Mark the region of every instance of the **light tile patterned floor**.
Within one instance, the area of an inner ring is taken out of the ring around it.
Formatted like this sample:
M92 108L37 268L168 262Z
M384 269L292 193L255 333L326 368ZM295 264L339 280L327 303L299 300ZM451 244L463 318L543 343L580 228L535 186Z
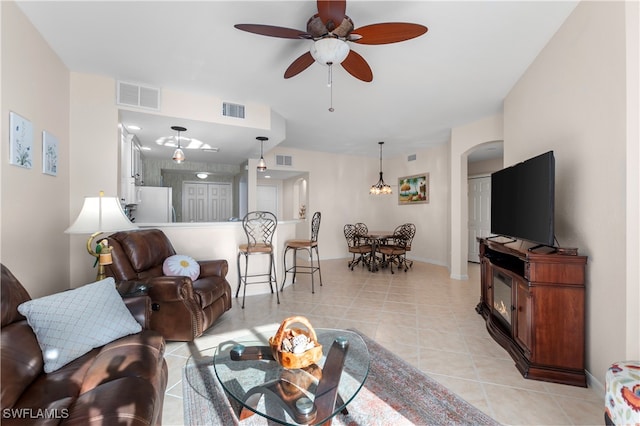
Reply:
M323 287L316 285L316 293L312 295L309 275L299 275L297 283L280 294L281 304L271 294L248 297L244 311L235 298L233 308L222 316L215 325L193 343L199 349L214 347L232 333L271 325L276 326L285 318L292 315L305 315L315 327L355 328L371 337L503 424L522 425L603 425L603 395L594 390L523 379L508 354L487 333L483 319L473 310L479 300L479 265L469 264L470 279L466 281L451 280L445 267L416 262L409 272L397 272L393 275L386 269L373 274L357 265L353 272L348 270L345 260L322 261ZM169 380L164 404L163 425L183 425L181 370L190 354L190 346L184 343L168 342L166 358L169 366ZM235 293L236 278L227 276Z

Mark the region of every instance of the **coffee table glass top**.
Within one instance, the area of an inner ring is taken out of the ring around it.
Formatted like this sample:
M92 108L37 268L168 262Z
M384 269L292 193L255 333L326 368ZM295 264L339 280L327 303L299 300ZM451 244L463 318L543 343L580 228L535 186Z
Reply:
M327 422L341 411L346 413L347 405L354 398L365 382L369 369L370 358L366 345L358 334L347 330L327 329L315 329L318 341L322 345L323 355L318 362L304 369L285 369L272 359L267 340L257 341L255 335L223 343L213 350L213 369L223 389L241 405L240 419L248 417L255 413L282 424L321 424ZM190 359L189 362L211 362L211 358L205 357L198 360ZM205 396L207 389L194 389Z

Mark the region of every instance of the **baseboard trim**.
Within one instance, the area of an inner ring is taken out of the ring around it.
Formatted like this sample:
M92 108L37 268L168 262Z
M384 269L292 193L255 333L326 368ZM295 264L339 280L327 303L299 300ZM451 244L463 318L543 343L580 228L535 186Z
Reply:
M450 277L451 279L460 280L468 280L469 278L469 276L465 274L463 275L451 274Z
M587 381L587 385L588 387L593 389L598 392L598 394L604 395L605 393L605 386L593 375L587 370L585 370Z

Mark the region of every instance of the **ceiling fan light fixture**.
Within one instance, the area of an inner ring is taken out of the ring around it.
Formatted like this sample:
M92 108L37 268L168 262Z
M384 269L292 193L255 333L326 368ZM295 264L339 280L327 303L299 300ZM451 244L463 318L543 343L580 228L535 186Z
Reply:
M265 161L263 157L263 145L264 141L268 140L268 138L264 136L259 136L255 138L260 141L261 146L260 155L260 159L257 166L257 171L259 172L263 172L267 170L267 166Z
M340 39L332 37L328 37L315 41L310 51L311 54L315 61L323 65L336 64L340 64L345 60L349 53L350 49L347 43Z
M385 183L383 179L382 162L382 146L385 142L378 142L380 146L380 166L379 179L377 183L371 186L370 191L370 195L383 195L392 194L392 190L391 186Z

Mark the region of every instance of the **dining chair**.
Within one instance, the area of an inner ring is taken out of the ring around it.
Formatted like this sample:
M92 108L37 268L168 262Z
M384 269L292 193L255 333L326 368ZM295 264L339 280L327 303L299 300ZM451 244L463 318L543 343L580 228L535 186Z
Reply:
M375 252L374 248L378 240L372 240L369 235L369 231L367 225L364 223L359 222L355 224L356 229L356 233L359 239L359 245L363 246L367 246L371 247L371 251L370 255L365 257L366 262L370 270L374 270L379 260L375 258Z
M315 212L312 218L311 225L311 239L298 239L290 240L285 243L285 249L283 257L284 273L284 279L280 290L283 291L288 271L293 273L292 284L294 284L296 279L296 273L303 273L311 275L312 290L312 294L315 294L314 285L314 274L318 271L320 282L320 286L322 286L322 280L318 248L318 236L321 219L321 212ZM297 265L297 256L298 250L304 250L308 252L310 257L310 266L304 265ZM287 268L286 258L288 250L293 250L293 266ZM314 258L313 253L314 249L316 254L317 265L314 265Z
M382 244L377 247L376 251L382 255L384 259L383 267L389 266L391 273L394 274L393 266L394 262L397 266L398 270L403 266L405 272L408 270L409 266L406 261L406 257L407 247L410 247L411 242L415 233L415 226L406 226L412 224L404 224L399 226L394 230L393 235L387 242L386 244Z
M345 225L343 230L347 243L349 252L353 254L352 260L348 263L348 267L353 271L355 265L361 262L363 267L369 263L369 257L371 256L372 246L368 242L364 234L359 233L356 225L352 224Z
M412 223L406 223L401 226L405 228L406 228L404 232L406 233L407 239L406 250L407 252L411 251L411 248L412 242L416 232L416 226ZM406 254L405 253L404 260L404 264L408 264L409 268L411 268L413 264L412 260L406 258Z
M277 218L273 213L265 211L254 211L246 214L242 221L242 225L247 239L247 243L239 245L239 249L237 257L238 281L238 285L235 297L237 298L242 285L243 287L243 296L242 307L244 310L246 291L246 286L252 284L267 283L268 281L272 294L276 288L277 303L280 304L277 288L277 284L273 245L272 241L277 225ZM249 257L253 255L263 255L265 254L269 255L269 272L248 274L249 267L248 262ZM242 274L240 266L240 257L244 255L245 261L244 275ZM268 280L254 281L249 282L247 278L257 278L260 277L268 277Z

